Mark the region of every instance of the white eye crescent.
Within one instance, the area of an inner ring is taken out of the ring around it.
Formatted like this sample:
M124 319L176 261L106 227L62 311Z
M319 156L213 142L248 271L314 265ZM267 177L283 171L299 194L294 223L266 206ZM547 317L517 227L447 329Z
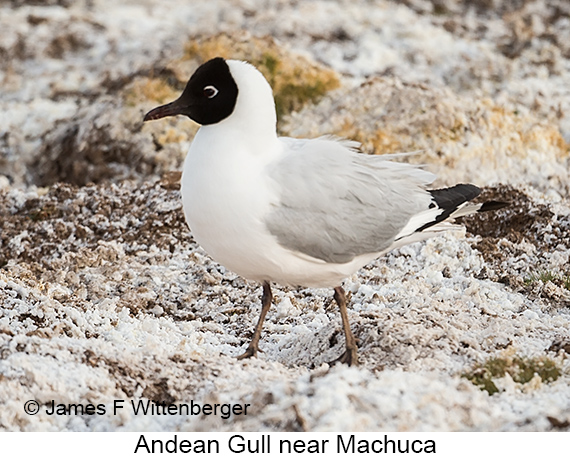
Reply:
M203 92L204 96L210 99L214 98L218 93L219 92L217 88L211 85L210 85L203 87Z

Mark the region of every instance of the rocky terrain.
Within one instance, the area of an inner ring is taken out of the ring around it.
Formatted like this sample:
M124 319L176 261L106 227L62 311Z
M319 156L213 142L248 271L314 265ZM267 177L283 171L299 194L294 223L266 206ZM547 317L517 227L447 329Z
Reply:
M181 1L38 0L0 2L0 266L0 429L15 431L262 431L538 431L567 430L570 426L570 108L570 6L563 0L472 1L448 0L364 1ZM470 181L484 189L480 198L510 202L508 208L463 219L466 230L404 247L376 260L343 283L351 299L349 318L359 343L360 367L327 364L341 354L344 342L340 318L330 290L275 287L257 359L236 360L249 341L260 310L261 288L214 263L194 241L182 215L179 186L181 164L198 126L181 117L142 125L144 112L176 97L197 65L217 55L247 60L259 67L274 87L281 135L308 137L330 134L360 140L363 153L416 152L402 159L422 164L438 175L436 186ZM220 415L138 414L127 407L113 415L115 400L148 400L168 404L250 404L247 414ZM106 414L47 414L52 403L101 406ZM23 407L28 400L36 400L41 410L32 416Z

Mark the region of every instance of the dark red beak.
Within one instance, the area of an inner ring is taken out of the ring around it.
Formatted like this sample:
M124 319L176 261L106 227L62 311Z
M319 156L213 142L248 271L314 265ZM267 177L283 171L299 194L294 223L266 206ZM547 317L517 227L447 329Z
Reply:
M186 108L180 104L179 99L172 102L158 107L153 109L147 113L144 117L143 122L160 119L165 117L172 116L180 114L186 114Z

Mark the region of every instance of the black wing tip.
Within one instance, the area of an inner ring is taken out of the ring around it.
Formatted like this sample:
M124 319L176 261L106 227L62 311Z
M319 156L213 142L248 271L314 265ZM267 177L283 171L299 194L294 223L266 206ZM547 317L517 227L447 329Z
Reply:
M458 206L479 196L481 192L480 188L472 184L458 184L454 186L446 188L430 190L429 191L438 207L447 210L455 210Z
M478 209L477 212L481 212L492 211L504 208L510 206L509 202L496 201L492 200L491 201L487 201L482 204L481 208Z
M416 232L420 232L441 222L447 219L463 204L477 197L481 192L480 188L472 184L458 184L452 187L428 190L432 197L433 201L430 208L434 207L434 202L442 212L436 216L434 220L427 223L417 229Z
M420 232L441 222L447 219L463 204L477 197L481 194L482 190L478 187L472 184L458 184L452 187L432 190L429 190L437 207L443 210L434 220L425 224L415 231ZM475 212L479 212L494 211L509 206L510 203L500 201L490 200L480 204L481 206Z

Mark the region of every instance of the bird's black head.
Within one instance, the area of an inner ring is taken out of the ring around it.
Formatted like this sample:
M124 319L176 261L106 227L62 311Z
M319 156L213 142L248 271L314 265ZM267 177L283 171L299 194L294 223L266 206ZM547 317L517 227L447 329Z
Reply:
M238 88L232 76L228 65L223 58L217 57L206 62L197 69L188 82L181 96L176 100L170 103L153 109L145 115L144 121L159 119L164 117L182 114L202 125L206 125L218 123L232 114L236 104L238 93Z

